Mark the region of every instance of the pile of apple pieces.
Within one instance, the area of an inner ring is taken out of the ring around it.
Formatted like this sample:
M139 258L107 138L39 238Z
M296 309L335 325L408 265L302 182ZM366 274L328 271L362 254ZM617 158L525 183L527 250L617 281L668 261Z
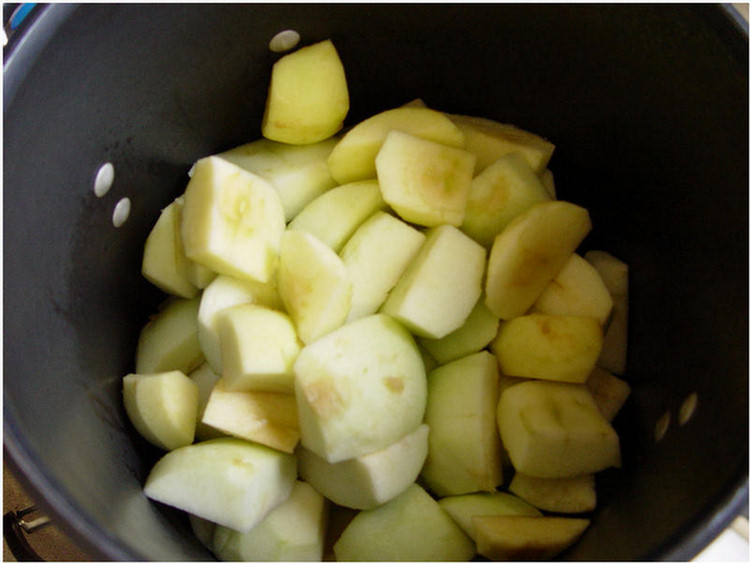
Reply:
M582 514L595 508L594 473L620 464L619 440L610 423L630 391L616 375L624 372L627 317L627 266L604 251L574 252L592 226L586 209L556 199L552 175L546 167L554 146L533 134L485 119L445 114L415 103L378 114L336 138L349 106L342 66L329 41L285 55L274 68L262 139L196 162L186 192L163 210L144 248L143 275L171 296L143 329L137 347L135 372L123 378L124 406L136 430L152 444L169 452L155 464L144 487L147 497L186 511L197 537L222 560L321 560L324 554L327 523L340 506L357 512L331 541L338 560L469 560L478 553L493 560L551 558L576 541L590 523ZM307 103L284 109L284 90L309 92ZM326 79L311 87L311 65ZM514 475L503 492L503 465Z

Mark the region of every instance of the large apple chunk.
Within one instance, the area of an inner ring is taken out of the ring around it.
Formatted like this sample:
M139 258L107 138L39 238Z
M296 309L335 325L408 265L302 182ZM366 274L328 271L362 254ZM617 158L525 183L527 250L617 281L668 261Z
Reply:
M480 296L482 277L484 273L486 250L453 226L444 225L430 230L420 251L388 297L381 310L397 319L416 335L431 338L441 338L462 326L470 314Z
M375 160L378 180L384 199L400 217L409 222L430 227L446 224L460 226L463 222L472 181L475 156L462 150L397 131L391 131L387 136Z
M502 393L497 408L497 421L502 441L516 470L532 476L546 478L561 478L596 472L607 468L620 466L620 451L618 435L607 420L603 417L590 393L584 385L542 381L526 381L512 386Z
M396 442L378 451L335 463L330 463L305 448L300 448L297 453L300 477L310 483L327 498L339 505L357 509L370 509L385 503L398 495L416 480L427 454L429 427L423 423L417 429Z
M428 374L428 397L425 421L430 427L429 450L421 475L426 485L439 496L455 495L479 491L494 491L502 482L501 454L496 419L498 369L495 357L487 352L480 352L444 365Z
M344 68L335 48L329 39L287 54L274 64L262 126L262 135L270 140L296 145L310 144L329 138L341 129L349 108L349 96Z
M279 293L297 329L299 337L305 344L309 344L344 324L350 311L352 294L352 286L345 267L337 254L320 240L306 232L289 230L283 235L278 278Z
M377 451L397 441L417 428L422 421L426 403L427 385L423 364L413 339L399 323L385 315L374 315L347 324L304 348L295 363L295 393L297 400L302 445L332 463Z
M161 373L149 374L129 374L123 378L123 395L124 405L129 418L138 432L151 443L165 450L171 450L191 444L194 439L198 409L198 387L179 370Z
M187 257L217 272L262 282L269 282L275 272L281 236L286 225L283 208L278 193L267 181L219 157L211 156L200 160L195 164L192 176L185 191L182 213L182 239Z
M502 319L509 319L526 313L549 283L560 271L591 228L591 221L587 210L574 204L561 201L549 201L536 204L519 215L496 237L491 250L488 263L486 287L486 303L490 310Z
M349 524L333 547L337 561L469 561L475 553L474 544L443 509L418 484L413 484L400 495L387 503L373 509L360 512Z
M511 494L503 492L479 492L468 494L444 497L437 502L465 532L471 539L476 541L476 532L473 521L474 516L497 515L508 515L539 516L543 515L540 511L525 501Z
M233 438L219 438L173 450L160 459L151 470L144 487L145 495L152 499L239 531L248 531L261 521L270 511L288 498L292 491L296 476L296 460L294 456L260 445Z

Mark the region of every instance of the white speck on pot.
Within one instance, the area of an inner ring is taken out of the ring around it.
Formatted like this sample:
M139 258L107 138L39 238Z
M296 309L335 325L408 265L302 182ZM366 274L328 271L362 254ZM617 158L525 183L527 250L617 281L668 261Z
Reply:
M680 408L678 415L678 422L680 426L681 426L688 422L692 417L696 409L697 405L698 398L697 393L693 392L684 400Z
M270 40L269 45L270 50L277 53L280 53L288 51L294 48L300 40L300 35L297 31L291 30L285 30L278 33Z
M112 185L114 180L114 165L110 162L105 162L99 169L96 175L94 183L94 191L97 197L103 197L108 192Z
M655 425L654 434L654 439L656 443L660 442L664 437L670 424L671 418L670 412L667 411L658 419Z
M131 202L129 198L125 197L118 201L114 209L112 217L112 221L115 228L118 228L124 224L127 220L129 216L131 207Z

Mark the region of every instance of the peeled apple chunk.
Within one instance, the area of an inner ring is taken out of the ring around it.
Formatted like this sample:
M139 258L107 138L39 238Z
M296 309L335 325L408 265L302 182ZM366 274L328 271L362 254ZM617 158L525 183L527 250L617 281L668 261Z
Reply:
M474 516L500 515L543 516L540 511L525 501L511 494L503 492L480 492L468 494L451 496L440 499L438 503L464 531L471 539L476 541L476 532L473 521Z
M345 323L351 307L352 287L346 269L338 255L329 247L312 235L303 231L288 230L283 235L278 276L278 287L281 298L296 327L299 338L304 344L309 344L339 327Z
M421 473L425 485L439 496L455 495L479 491L494 491L502 482L501 454L496 419L498 369L496 359L489 352L481 352L443 365L428 374L428 397L425 422L430 428L428 455Z
M597 472L607 468L620 466L620 451L618 434L602 415L588 389L584 385L542 381L526 381L512 386L502 393L497 408L497 421L502 441L516 470L532 476L546 478L562 478Z
M536 561L552 559L578 540L590 523L589 519L546 516L542 517L526 516L476 516L473 521L477 531L476 541L479 554L492 561L516 561L523 560Z
M271 79L262 126L262 135L271 140L294 145L310 144L327 139L339 131L349 110L349 96L344 67L332 42L326 40L303 48L284 56L273 65Z
M152 444L165 450L172 450L191 444L194 439L198 409L198 386L179 370L161 373L149 374L129 374L123 378L123 395L124 405L129 418L138 432Z
M481 285L485 267L486 250L453 226L445 225L428 230L425 242L416 257L391 292L380 311L392 316L417 335L429 338L441 338L461 327L469 316L481 294Z
M153 373L176 370L188 373L203 363L204 359L198 338L197 318L200 298L188 299L172 298L165 303L160 311L141 330L136 350L135 373Z
M338 505L358 509L371 509L385 503L401 493L416 480L427 454L429 427L424 424L394 443L380 450L335 463L330 463L302 446L297 452L300 477L310 483L327 498Z
M385 504L373 509L360 512L349 524L333 547L337 561L468 561L475 555L475 547L471 540L429 494L417 484L412 484L402 494Z
M491 344L491 349L496 356L502 374L511 376L577 383L584 383L594 367L602 346L602 328L596 318L555 315L531 314L514 318L501 324L496 337Z
M296 479L296 459L293 455L281 452L264 446L233 438L219 438L172 450L160 459L153 467L143 488L147 497L241 532L246 532L262 521L267 514L290 496Z
M587 386L603 415L608 421L612 421L626 401L631 392L630 385L626 382L610 373L602 368L597 366L592 371L586 381Z
M217 276L216 272L205 266L187 258L185 254L182 236L182 216L184 205L184 197L180 196L174 200L175 210L175 242L177 254L185 257L185 274L188 280L199 289L203 289L211 283Z
M516 472L509 486L509 491L540 509L558 513L576 513L592 511L596 506L596 496L594 475L588 474L565 478L553 479L548 479L531 476Z
M464 144L464 135L442 112L420 107L402 107L381 112L357 124L342 137L329 156L328 163L332 175L339 184L377 178L375 159L389 132L394 130L453 147L462 148Z
M460 226L463 222L472 181L475 157L466 151L396 131L391 131L387 136L375 160L378 180L384 199L402 219L415 224L430 227L446 224Z
M386 315L372 315L347 324L304 348L295 363L295 394L297 402L302 445L332 463L377 451L394 443L413 431L422 423L427 397L427 384L421 356L412 337L398 322Z
M250 531L242 533L220 525L214 533L211 547L217 557L225 561L322 561L324 540L328 507L325 498L306 482L296 481L291 494L288 499L276 507L256 526Z
M535 204L519 215L495 238L488 261L486 287L486 304L491 311L502 319L508 319L525 314L541 294L552 279L558 274L592 226L588 211L580 206L564 201L548 201Z

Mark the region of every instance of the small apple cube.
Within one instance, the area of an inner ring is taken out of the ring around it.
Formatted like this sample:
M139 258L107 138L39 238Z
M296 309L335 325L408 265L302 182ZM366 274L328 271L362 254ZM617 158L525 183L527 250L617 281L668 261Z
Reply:
M603 415L608 421L612 421L626 401L630 394L631 390L629 384L600 367L596 366L591 373L586 381L586 385L593 396L599 408Z
M476 541L476 532L473 521L474 516L500 515L542 516L539 510L520 498L511 494L503 492L478 492L467 494L450 496L439 499L438 503L464 531L472 540Z
M596 506L596 496L594 474L585 474L572 477L551 479L536 477L517 472L511 481L508 490L537 508L547 511L559 513L578 513L592 511Z

